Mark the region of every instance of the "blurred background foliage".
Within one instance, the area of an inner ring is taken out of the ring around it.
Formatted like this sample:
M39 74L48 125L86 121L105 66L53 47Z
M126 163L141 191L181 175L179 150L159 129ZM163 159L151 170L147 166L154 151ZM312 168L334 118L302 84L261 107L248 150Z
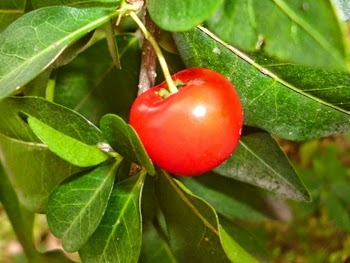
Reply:
M311 194L313 199L312 203L300 203L288 200L293 215L292 219L287 221L270 220L257 223L253 222L247 222L251 231L265 248L271 258L271 262L281 262L285 263L292 262L350 262L350 150L350 134L302 142L294 142L283 140L278 140L280 144L289 157ZM0 263L17 263L26 262L20 246L12 229L11 225L3 208L0 203ZM54 238L50 233L44 216L38 215L35 221L34 236L39 252L60 247L60 241ZM79 259L75 253L68 255L74 260Z

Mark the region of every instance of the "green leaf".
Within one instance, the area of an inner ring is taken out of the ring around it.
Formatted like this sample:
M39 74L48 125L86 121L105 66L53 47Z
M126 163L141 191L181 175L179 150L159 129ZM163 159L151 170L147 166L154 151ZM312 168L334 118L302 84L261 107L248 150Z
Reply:
M278 81L296 92L299 92L321 103L349 114L350 108L350 100L349 102L350 91L348 84L350 81L350 74L345 72L330 70L316 68L298 65L286 63L271 58L261 53L257 52L249 56L261 67ZM322 113L321 108L318 112Z
M217 13L208 21L209 29L216 33L226 41L242 49L251 51L261 49L268 55L275 57L284 61L305 65L339 69L349 71L349 61L347 61L347 56L348 48L346 42L346 31L344 26L339 23L337 16L330 0L326 1L311 0L306 2L302 1L287 1L283 0L263 1L255 0L251 1L237 0L236 1L226 0Z
M181 183L174 180L162 170L156 183L156 188L157 194L161 208L164 214L167 226L170 244L171 248L177 259L181 262L229 262L228 257L238 262L244 262L239 259L246 259L236 246L232 247L226 238L221 236L220 228L218 223L218 219L214 209L205 202L192 194ZM225 253L221 243L226 249L230 247L227 251L233 249L227 256Z
M226 234L228 235L243 248L248 252L253 255L257 258L262 262L269 262L270 257L268 253L266 248L264 247L264 243L258 239L246 229L242 227L239 223L228 220L223 217L219 217L220 224L225 230Z
M24 0L18 0L14 1L10 0L2 0L0 3L0 33L9 25L18 18L24 13L24 6L26 1Z
M96 145L106 143L106 141L101 131L89 121L77 113L63 106L53 103L41 98L29 97L12 97L0 102L0 132L7 136L26 141L35 142L40 142L40 141L31 130L29 126L25 124L19 115L20 112L24 112L28 115L37 119L58 131L84 143L91 145Z
M12 138L0 134L0 157L6 171L20 201L23 206L31 211L38 213L45 213L49 195L56 185L57 185L71 174L78 171L79 169L66 162L54 154L43 144L25 141Z
M259 262L255 259L240 246L225 230L220 224L219 227L221 239L221 240L223 247L228 257L231 261L232 262L246 262L248 263L253 262L257 263Z
M21 86L25 84L34 78L47 68L68 46L92 30L96 28L117 15L117 11L109 11L100 8L82 9L60 6L53 6L40 9L30 12L18 19L5 30L0 36L0 63L2 66L0 69L0 100L12 94Z
M53 250L46 252L39 255L38 259L35 259L31 258L32 261L30 262L43 263L48 263L46 262L55 263L73 263L76 261L73 261L66 257L65 253L61 250Z
M295 87L283 81L242 53L232 47L226 45L202 28L185 33L178 33L174 35L175 39L185 63L189 67L204 67L213 69L228 77L235 87L240 97L244 110L244 121L246 125L259 127L271 133L283 138L296 140L301 140L331 135L350 131L350 122L349 113L342 111L336 106L302 92L299 87ZM324 94L333 90L324 89Z
M131 106L137 94L138 78L138 74L140 66L140 61L141 53L138 40L134 35L128 34L122 34L115 37L118 45L121 62L122 70L119 70L114 66L105 40L99 41L87 49L68 65L58 69L55 93L55 101L77 111L94 123L97 124L103 115L110 113L117 114L127 121ZM91 61L94 61L94 66L91 66Z
M103 164L92 170L85 172L79 173L64 182L55 188L50 197L47 212L48 223L51 231L57 238L63 238L62 245L66 252L73 252L79 250L84 243L89 239L98 226L106 209L107 205L114 183L115 173L121 161L120 159L115 162Z
M34 214L25 209L19 202L17 196L0 163L0 201L2 205L5 209L6 213L10 220L13 228L16 234L16 236L22 247L25 255L28 262L43 263L51 262L64 263L73 262L66 257L62 252L62 250L57 250L51 251L44 253L39 253L35 248L32 235L33 233L33 228Z
M46 124L33 117L28 117L27 120L30 127L35 134L39 137L41 141L47 145L49 149L63 159L72 164L76 166L83 167L88 167L92 166L97 165L107 160L109 157L106 153L99 149L97 145L89 145L82 142L78 140L68 136L58 131Z
M64 134L90 145L96 145L106 143L102 133L93 125L78 114L68 109L39 98L16 97L12 98L8 98L0 102L0 155L7 173L21 202L27 208L36 212L45 212L48 197L53 188L70 175L82 169L75 167L61 159L50 151L46 145L42 144L30 128L19 116L18 112L25 112L59 131Z
M292 199L300 201L310 201L310 196L307 190L290 163L287 157L273 138L267 132L257 131L242 136L238 146L233 154L226 161L213 170L218 174L264 188Z
M141 263L167 262L168 263L176 263L178 262L174 256L169 246L168 242L165 238L153 224L148 223L143 230L143 237L141 254L138 262Z
M100 122L100 127L113 149L121 155L130 161L141 165L146 168L147 172L153 176L155 172L154 167L143 146L137 134L134 129L130 125L125 123L122 118L112 114L107 115L103 116Z
M33 7L36 9L43 7L52 6L60 6L62 5L76 7L94 7L115 9L118 7L118 3L120 3L120 0L93 0L95 1L87 0L31 0Z
M79 251L80 256L83 262L122 262L129 263L137 262L141 250L142 234L142 227L140 209L140 198L146 173L143 169L138 176L134 176L115 185L109 200L107 208L100 225L88 241Z
M195 194L204 199L215 209L215 211L229 218L244 219L258 221L265 220L270 217L273 218L277 218L268 207L268 204L265 199L265 195L258 189L249 185L212 173L208 173L197 177L182 177L178 179Z
M214 13L214 11L218 8L222 1L223 0L186 0L180 1L164 0L160 1L156 0L147 0L147 8L152 19L159 27L165 30L170 31L186 31L191 29L202 22Z

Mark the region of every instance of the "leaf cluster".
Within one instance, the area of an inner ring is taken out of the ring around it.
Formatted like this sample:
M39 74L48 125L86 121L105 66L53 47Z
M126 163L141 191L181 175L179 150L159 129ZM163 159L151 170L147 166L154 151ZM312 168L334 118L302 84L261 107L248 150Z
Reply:
M298 201L310 201L310 195L291 164L275 140L275 136L293 140L304 140L348 132L350 128L350 63L347 16L349 3L311 0L289 2L281 0L215 0L197 1L148 0L146 6L151 18L162 30L161 35L172 37L160 40L170 71L174 73L185 67L203 67L213 69L227 77L236 88L244 109L244 128L240 143L232 156L213 171L195 178L175 178L153 165L133 128L127 124L130 107L137 94L139 71L142 53L139 36L131 22L125 17L117 28L113 25L119 14L118 9L125 1L109 0L84 1L70 0L39 1L35 0L5 0L0 3L0 171L0 199L7 211L20 241L30 262L47 262L48 258L59 261L63 256L57 253L41 254L33 249L30 233L34 213L46 213L52 234L63 240L63 248L69 252L78 251L83 262L189 262L252 262L269 259L255 239L241 224L246 220L286 219L281 207L288 209L281 198L288 198ZM333 186L338 194L346 189L338 185ZM329 206L336 210L334 200L328 198ZM346 194L336 198L346 199ZM339 209L330 214L339 214Z

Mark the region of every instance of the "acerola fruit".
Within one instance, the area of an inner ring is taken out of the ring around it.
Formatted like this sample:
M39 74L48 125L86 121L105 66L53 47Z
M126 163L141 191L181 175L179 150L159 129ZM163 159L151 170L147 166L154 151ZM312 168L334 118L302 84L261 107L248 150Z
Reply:
M201 68L189 68L171 76L176 84L181 81L182 85L178 92L164 98L158 94L161 89L168 88L165 81L140 95L133 103L130 114L130 123L138 134L146 150L154 164L163 169L176 175L191 176L200 174L213 169L229 157L236 147L240 138L243 120L242 107L237 94L232 84L222 75L212 70Z

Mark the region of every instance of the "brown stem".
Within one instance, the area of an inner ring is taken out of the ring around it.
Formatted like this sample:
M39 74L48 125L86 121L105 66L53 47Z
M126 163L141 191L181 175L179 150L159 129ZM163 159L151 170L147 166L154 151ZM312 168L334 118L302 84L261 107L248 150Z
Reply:
M139 83L138 96L152 87L153 87L155 83L156 71L156 67L157 57L155 52L150 42L143 37L142 51L141 64L139 79ZM155 40L158 40L159 32L159 28L155 24L150 18L146 9L145 11L144 22L145 26L151 34Z

